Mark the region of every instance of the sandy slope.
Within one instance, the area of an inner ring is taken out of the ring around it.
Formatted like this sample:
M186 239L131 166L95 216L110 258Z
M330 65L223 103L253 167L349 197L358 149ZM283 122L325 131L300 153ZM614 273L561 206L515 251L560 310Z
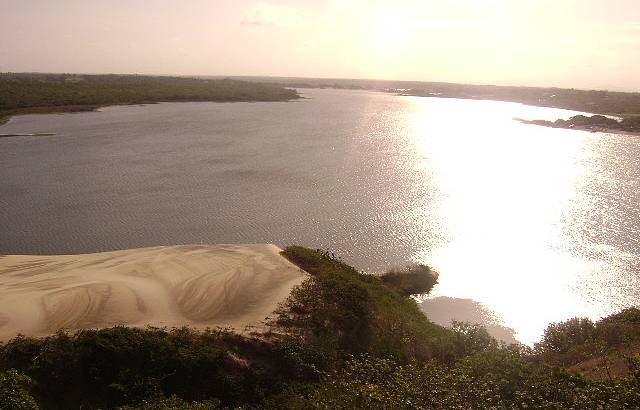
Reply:
M35 256L0 256L0 340L6 340L20 333L28 335L46 335L62 328L72 329L103 327L121 324L135 326L177 326L188 325L200 328L210 326L231 326L242 332L248 326L259 325L289 293L292 287L302 282L307 275L278 254L279 248L273 245L257 244L253 245L191 245L147 248L81 255Z

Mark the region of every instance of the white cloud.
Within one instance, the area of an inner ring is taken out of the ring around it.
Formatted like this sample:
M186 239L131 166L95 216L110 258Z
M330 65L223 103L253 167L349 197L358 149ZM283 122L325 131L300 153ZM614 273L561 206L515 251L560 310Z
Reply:
M245 12L243 19L241 20L241 24L254 25L272 25L286 27L290 27L302 25L307 18L307 16L303 9L297 7L260 1L254 4L251 9Z

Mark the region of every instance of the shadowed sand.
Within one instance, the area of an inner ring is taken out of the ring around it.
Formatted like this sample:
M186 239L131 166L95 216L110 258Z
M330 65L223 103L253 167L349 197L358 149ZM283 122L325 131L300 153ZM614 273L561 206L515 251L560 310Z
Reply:
M465 299L446 297L434 297L426 300L420 304L420 309L435 323L447 327L451 326L453 320L466 322L483 325L491 336L508 344L516 343L515 334L515 330L501 324L501 320L489 309L480 303L469 299Z
M59 329L71 330L119 325L138 326L180 326L187 325L198 328L221 326L243 331L246 327L259 325L288 296L291 288L306 279L306 273L279 255L280 249L274 245L254 244L250 245L199 245L167 246L80 255L34 256L13 255L0 257L0 340L7 340L19 334L38 336L50 334Z

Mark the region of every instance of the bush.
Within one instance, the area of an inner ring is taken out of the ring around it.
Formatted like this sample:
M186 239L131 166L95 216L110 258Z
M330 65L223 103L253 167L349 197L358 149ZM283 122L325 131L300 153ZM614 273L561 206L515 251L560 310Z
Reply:
M116 327L107 329L80 331L74 334L61 333L42 339L18 338L6 344L0 352L0 367L5 368L15 367L35 380L34 393L44 408L64 409L73 408L108 408L139 403L143 400L157 400L175 395L187 401L220 399L223 405L233 406L242 403L258 403L268 394L279 391L284 383L283 379L294 373L289 367L298 364L285 360L283 352L272 344L253 338L248 338L223 330L196 331L185 328L169 330L152 328L142 329Z
M20 374L16 370L12 369L5 372L0 372L0 409L5 410L37 410L38 406L28 390L32 382L30 378Z
M293 335L300 339L302 343L328 355L333 363L338 363L346 356L365 352L378 356L391 356L403 362L418 359L423 360L437 357L448 357L452 354L451 347L452 336L451 332L430 322L419 309L415 301L398 293L395 288L386 285L379 277L361 273L326 252L298 247L289 247L284 250L283 255L313 275L292 291L291 296L277 309L274 324L281 332ZM424 275L423 270L417 275Z
M640 309L634 307L625 309L620 312L602 319L595 324L595 329L596 337L601 340L609 347L625 347L637 344L640 340Z
M497 348L498 347L498 343L488 332L482 325L465 322L453 321L452 324L451 329L454 335L454 347L456 357L464 357L479 352Z
M499 348L477 353L462 360L450 367L434 361L423 363L401 364L389 359L364 356L348 361L343 369L329 374L319 383L299 392L280 397L278 404L271 402L269 408L292 409L470 409L482 408L503 409L533 408L542 409L556 408L581 409L589 408L624 409L638 408L640 404L640 386L633 379L625 379L615 383L603 383L591 382L558 369L532 363L528 358L508 349Z
M219 401L213 401L195 402L189 403L175 396L168 399L163 399L155 401L143 401L137 405L120 407L119 410L220 410L224 408L220 406Z
M542 340L535 345L536 350L548 360L564 364L565 365L573 364L585 359L595 353L598 347L595 339L596 333L595 325L590 319L584 318L574 318L563 322L550 324L545 331Z
M386 273L381 276L382 281L386 284L397 290L402 296L421 295L427 295L438 282L438 273L434 271L429 267L425 265L416 265L399 270L392 270Z
M599 357L607 361L611 358L619 362L619 355L623 356L633 352L640 342L640 309L632 307L599 320L594 324L591 320L584 318L575 318L562 322L549 325L546 330L541 341L536 344L536 351L543 359L551 362L568 366L581 362L593 357Z

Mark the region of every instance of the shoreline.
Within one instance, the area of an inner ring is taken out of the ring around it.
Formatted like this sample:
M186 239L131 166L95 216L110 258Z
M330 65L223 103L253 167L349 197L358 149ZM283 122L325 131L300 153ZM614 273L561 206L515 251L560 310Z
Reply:
M588 132L593 133L615 134L633 136L640 136L640 131L632 131L609 127L588 125L569 125L565 126L559 125L552 121L542 120L527 120L519 118L514 118L514 120L527 125L532 125L550 128L562 129Z
M0 124L8 122L13 115L53 113L86 112L109 106L126 105L143 105L164 102L278 102L297 100L300 96L297 91L272 84L224 79L202 79L195 77L139 75L97 74L14 73L0 73L0 86L8 98L0 104Z
M57 134L55 133L10 133L8 134L0 134L0 138L17 137L31 137L50 136L54 136Z
M620 116L623 114L612 112L604 112L581 110L577 108L572 108L567 105L557 104L550 104L538 103L530 101L512 100L497 97L493 98L485 96L466 96L444 95L428 95L405 93L396 93L388 91L381 91L383 92L393 94L398 96L428 98L451 99L483 101L491 101L520 104L527 106L536 107L557 109L577 112L581 112L592 115L599 115Z
M164 246L75 255L0 255L0 291L4 295L0 301L0 341L7 341L20 334L38 337L52 334L61 329L72 331L116 326L139 327L178 327L187 326L198 329L225 327L243 333L261 325L264 321L290 293L291 289L307 278L307 274L280 255L281 248L270 244L248 244L244 245L188 245Z
M232 103L283 102L291 102L306 99L305 97L299 96L296 98L281 100L254 100L250 99L244 100L190 100L168 101L132 102L115 103L102 105L72 106L55 106L33 107L27 108L20 110L5 112L0 112L0 127L8 124L13 117L25 115L68 114L90 112L100 112L102 108L125 106L139 106L152 105L164 103L187 103L200 102L223 103ZM0 134L0 137L17 136L32 136L30 135L22 135Z

